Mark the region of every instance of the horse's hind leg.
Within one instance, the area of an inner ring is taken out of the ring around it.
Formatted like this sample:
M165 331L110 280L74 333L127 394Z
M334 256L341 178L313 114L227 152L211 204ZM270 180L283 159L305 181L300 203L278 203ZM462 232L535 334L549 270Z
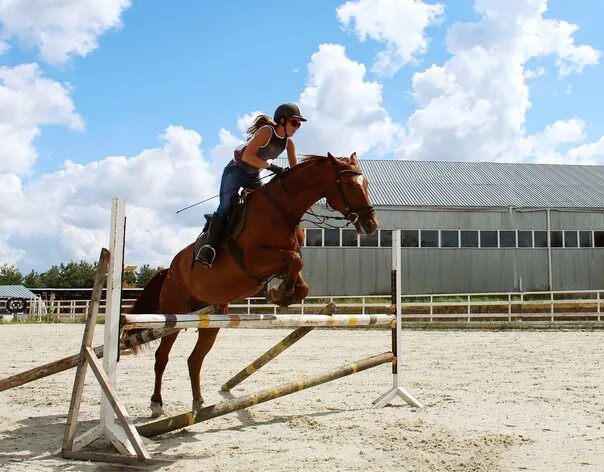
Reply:
M156 418L164 414L163 407L163 402L161 394L162 382L163 374L169 359L169 353L179 333L180 332L175 333L162 338L160 344L155 353L155 377L154 392L151 398L151 405L152 417Z
M200 371L206 355L210 351L214 344L220 328L202 328L198 330L198 339L194 348L187 361L191 384L193 398L192 405L192 411L200 409L204 402L201 392Z

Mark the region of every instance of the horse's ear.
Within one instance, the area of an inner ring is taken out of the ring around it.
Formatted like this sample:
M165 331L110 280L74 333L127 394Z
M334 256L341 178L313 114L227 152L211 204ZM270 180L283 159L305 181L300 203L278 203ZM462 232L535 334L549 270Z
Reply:
M356 152L353 152L351 156L350 157L350 162L351 166L358 166L358 161L357 157Z
M333 163L337 163L337 158L333 156L329 151L327 154L327 156Z

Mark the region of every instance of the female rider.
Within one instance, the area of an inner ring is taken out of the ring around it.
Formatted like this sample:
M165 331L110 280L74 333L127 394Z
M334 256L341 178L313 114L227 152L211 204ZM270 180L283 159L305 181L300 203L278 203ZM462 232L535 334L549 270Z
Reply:
M272 120L268 115L259 115L247 130L248 142L237 148L234 153L234 159L229 162L223 171L220 187L220 202L218 208L212 217L209 225L207 243L201 247L196 255L196 260L206 267L211 269L216 256L216 248L222 239L232 199L242 187L253 189L263 186L259 176L261 169L266 169L278 175L282 173L284 169L267 161L277 158L286 149L290 167L297 163L295 144L292 137L304 121L307 121L302 115L298 106L292 103L286 103L277 107Z

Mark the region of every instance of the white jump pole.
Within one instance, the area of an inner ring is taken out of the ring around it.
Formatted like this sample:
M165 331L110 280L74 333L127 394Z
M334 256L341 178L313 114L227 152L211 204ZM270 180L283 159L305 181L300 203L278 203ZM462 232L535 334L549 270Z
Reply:
M393 344L392 348L395 356L395 364L393 364L393 387L373 402L375 408L379 408L383 407L396 397L400 397L408 404L415 407L422 408L422 403L418 400L403 386L402 377L402 354L403 350L402 339L402 304L401 300L402 290L401 257L401 235L400 230L392 230L392 273L391 271L393 303L396 308L396 327L393 336Z

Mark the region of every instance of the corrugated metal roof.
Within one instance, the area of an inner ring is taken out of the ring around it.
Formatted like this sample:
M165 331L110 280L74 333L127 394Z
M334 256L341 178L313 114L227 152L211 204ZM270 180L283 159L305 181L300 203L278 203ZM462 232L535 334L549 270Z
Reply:
M361 159L360 164L369 181L371 200L374 206L497 208L505 207L536 208L604 209L604 166L477 162L426 161ZM276 163L287 167L287 160L281 157Z
M599 209L604 208L604 166L557 165L477 162L380 160L363 159L361 165L369 181L372 203L377 206L448 207L467 207L482 208L497 207Z
M35 299L36 295L24 286L22 285L0 285L0 299L11 298L16 298Z

